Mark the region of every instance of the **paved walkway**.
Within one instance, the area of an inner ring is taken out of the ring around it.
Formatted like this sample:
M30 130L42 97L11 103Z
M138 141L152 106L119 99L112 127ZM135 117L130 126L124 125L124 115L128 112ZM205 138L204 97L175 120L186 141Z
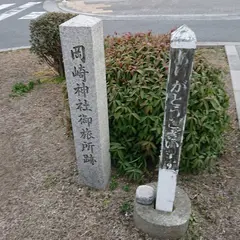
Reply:
M101 15L120 16L164 16L165 18L172 17L178 17L183 16L187 17L196 18L215 18L232 17L240 16L240 0L200 0L202 1L196 0L67 0L63 0L63 2L59 2L59 6L70 10L79 12L84 13Z
M227 56L229 64L232 81L233 90L236 103L237 112L239 123L239 129L240 127L240 45L236 46L232 45L229 46L225 46Z

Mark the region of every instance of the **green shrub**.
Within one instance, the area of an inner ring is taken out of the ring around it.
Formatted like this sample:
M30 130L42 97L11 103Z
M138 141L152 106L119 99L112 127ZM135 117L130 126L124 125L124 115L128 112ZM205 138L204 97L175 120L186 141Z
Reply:
M64 68L62 60L62 53L61 46L59 29L59 25L70 19L76 15L71 14L61 13L52 12L54 13L47 13L40 17L35 20L32 20L30 24L30 40L31 46L30 50L37 55L42 62L45 62L53 68L60 76L64 76Z
M154 168L159 162L159 157L164 112L166 83L168 71L170 35L153 36L150 32L145 34L141 33L133 35L129 33L123 36L106 37L105 42L106 70L109 112L109 117L111 144L111 157L114 165L118 168L119 172L128 175L131 180L141 180L143 176L150 168ZM225 91L221 71L211 66L200 54L196 54L194 61L194 68L192 76L186 126L182 150L180 170L190 172L196 172L208 168L222 151L224 140L222 135L227 127L229 122L227 113L228 103L228 98ZM57 71L60 76L64 75L58 25L75 16L71 14L57 13L49 13L30 23L32 51L37 54L41 60L45 61Z
M156 166L159 161L159 157L164 112L167 72L169 61L169 35L157 36L153 36L150 32L146 34L137 34L135 35L127 34L121 37L107 37L105 41L106 53L106 64L108 93L109 115L111 146L111 155L113 162L121 173L127 174L132 180L141 180L144 173L146 173L150 166ZM194 68L192 76L186 126L180 166L181 170L193 172L202 170L210 166L213 159L215 159L223 149L223 138L222 134L228 125L228 117L227 113L228 103L228 98L224 89L224 84L220 70L213 68L201 55L197 54L194 61Z

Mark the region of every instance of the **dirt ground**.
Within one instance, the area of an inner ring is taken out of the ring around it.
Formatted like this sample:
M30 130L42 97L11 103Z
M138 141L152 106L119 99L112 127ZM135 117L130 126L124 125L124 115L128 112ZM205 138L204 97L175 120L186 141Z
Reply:
M152 240L147 235L142 233L134 227L131 207L126 214L120 213L121 206L127 206L131 206L137 185L128 182L124 179L117 176L111 186L119 184L115 190L99 191L79 186L76 179L77 175L73 141L66 133L66 128L64 124L64 110L62 90L62 84L48 82L38 85L30 92L23 96L13 98L9 96L13 84L21 81L26 82L33 79L42 78L51 75L48 68L39 64L34 56L27 50L12 52L0 53L0 146L0 240L79 240L102 240L106 239L113 240ZM206 173L199 175L180 175L179 183L188 193L193 205L193 213L190 223L189 230L184 240L194 239L199 240L207 239L212 240L240 240L240 134L237 126L235 106L229 73L225 73L226 88L230 96L231 105L229 111L231 118L231 128L226 134L226 147L224 155L220 157L215 170L211 173ZM225 53L223 49L202 49L209 60L218 67L228 71ZM128 192L123 190L127 184L130 188Z

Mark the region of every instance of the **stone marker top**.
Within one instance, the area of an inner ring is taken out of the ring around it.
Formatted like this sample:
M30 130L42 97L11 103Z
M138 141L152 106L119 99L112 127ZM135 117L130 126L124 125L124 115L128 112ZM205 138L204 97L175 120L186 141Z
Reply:
M61 26L66 27L64 26L71 27L77 27L81 26L82 27L92 27L96 24L102 21L101 20L101 19L93 17L91 17L83 15L79 15L67 21L60 25Z
M182 25L182 26L175 30L171 35L171 47L174 48L192 49L196 49L196 45L197 41L195 33L186 25Z

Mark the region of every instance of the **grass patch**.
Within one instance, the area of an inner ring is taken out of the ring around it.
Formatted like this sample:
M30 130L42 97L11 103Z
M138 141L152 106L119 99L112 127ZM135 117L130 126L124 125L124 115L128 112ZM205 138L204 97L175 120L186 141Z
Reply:
M34 89L35 86L44 83L53 83L60 84L64 82L66 78L57 76L55 77L49 77L41 79L41 80L39 79L35 81L32 80L27 83L19 82L15 83L12 87L12 93L8 96L12 97L15 97L22 96Z
M65 80L65 78L63 77L57 76L53 76L55 77L46 77L42 79L41 78L41 83L51 83L60 84L64 82Z
M49 189L55 186L57 182L57 179L55 175L49 175L44 179L43 183L43 187L47 189Z
M13 85L12 88L12 94L9 95L12 97L23 96L25 94L31 91L32 89L33 91L34 86L41 84L41 81L39 80L35 81L31 81L27 83L26 84L22 82L18 82Z
M131 201L125 201L125 203L124 201L120 207L120 213L125 214L131 213L133 210L133 205Z
M192 212L191 216L189 220L189 224L188 229L185 236L181 238L181 240L190 239L188 240L202 239L200 232L199 225L198 217L195 214L195 212Z
M65 78L63 77L57 76L59 77L55 77L53 81L56 83L61 83L65 81Z
M110 183L109 188L111 191L115 190L118 186L118 181L117 183L116 178L117 177L113 176Z
M129 185L125 185L121 188L126 192L129 192L130 190L130 186Z

